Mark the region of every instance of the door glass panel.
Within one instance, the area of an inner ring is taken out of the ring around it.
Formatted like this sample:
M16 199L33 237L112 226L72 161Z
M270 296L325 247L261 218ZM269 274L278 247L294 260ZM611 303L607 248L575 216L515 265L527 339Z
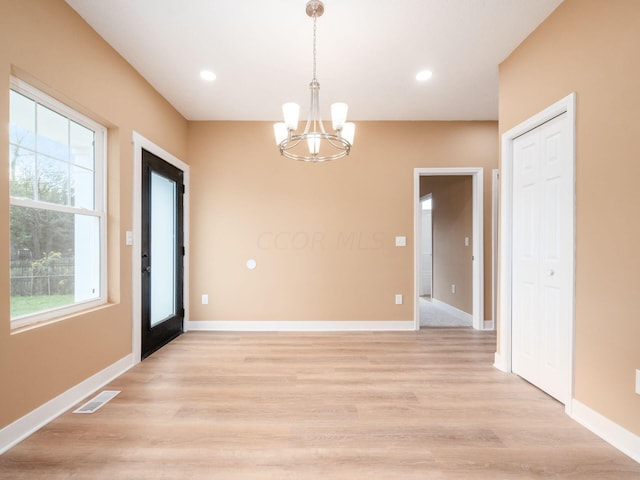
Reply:
M150 287L151 295L150 316L151 328L163 322L176 314L176 301L175 297L176 287L176 252L175 248L176 240L176 182L156 173L151 172L151 182L150 231L151 235L150 248Z

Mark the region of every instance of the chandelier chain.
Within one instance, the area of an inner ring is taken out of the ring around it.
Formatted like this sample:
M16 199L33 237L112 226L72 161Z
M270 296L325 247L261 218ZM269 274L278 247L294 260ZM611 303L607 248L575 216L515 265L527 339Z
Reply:
M317 80L316 73L316 53L317 55L316 43L317 19L317 15L314 11L313 20L313 74L313 80L315 81Z

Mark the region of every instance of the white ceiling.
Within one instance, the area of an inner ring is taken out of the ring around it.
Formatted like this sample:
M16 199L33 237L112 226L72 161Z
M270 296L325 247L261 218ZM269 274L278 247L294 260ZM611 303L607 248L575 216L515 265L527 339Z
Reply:
M328 118L328 105L336 100L348 103L350 120L496 120L498 115L498 66L563 0L325 0L325 14L318 19L317 46L317 77L321 86L320 97L324 118ZM313 21L305 13L306 0L65 0L162 95L188 120L278 120L281 116L281 104L289 100L302 104L301 116L305 117L309 98L308 85L312 76L312 47ZM422 69L432 69L433 77L423 84L415 80L416 73ZM218 76L213 83L204 83L198 73L209 68Z

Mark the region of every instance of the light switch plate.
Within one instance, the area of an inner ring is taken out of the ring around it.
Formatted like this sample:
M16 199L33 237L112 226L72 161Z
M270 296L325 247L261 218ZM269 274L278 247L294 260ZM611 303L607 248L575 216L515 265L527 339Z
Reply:
M637 369L636 372L636 385L635 392L640 395L640 370Z
M125 234L125 241L126 245L130 246L133 245L133 232L131 231L126 231Z
M406 237L404 236L396 236L395 239L395 246L398 247L405 247L406 245Z
M401 294L396 294L395 297L395 304L397 305L401 305L403 302L403 295Z
M202 297L202 303L203 305L207 305L209 303L208 300L208 296L207 294L203 294Z

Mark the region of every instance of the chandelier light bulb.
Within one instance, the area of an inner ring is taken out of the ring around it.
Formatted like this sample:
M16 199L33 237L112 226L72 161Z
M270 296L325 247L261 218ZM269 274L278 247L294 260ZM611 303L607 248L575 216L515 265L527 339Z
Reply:
M283 121L278 123L274 124L274 132L276 140L276 145L280 145L288 136L288 130L286 125Z
M342 138L352 145L354 141L355 131L355 124L352 122L346 122L343 127L341 133L342 134Z
M309 152L312 155L318 155L320 150L320 144L321 138L320 134L316 133L309 135L307 139L308 144Z
M332 126L334 130L341 130L346 122L348 107L347 103L335 103L331 105Z
M284 120L284 122L289 130L297 130L298 123L300 110L300 106L295 103L289 102L282 105Z

